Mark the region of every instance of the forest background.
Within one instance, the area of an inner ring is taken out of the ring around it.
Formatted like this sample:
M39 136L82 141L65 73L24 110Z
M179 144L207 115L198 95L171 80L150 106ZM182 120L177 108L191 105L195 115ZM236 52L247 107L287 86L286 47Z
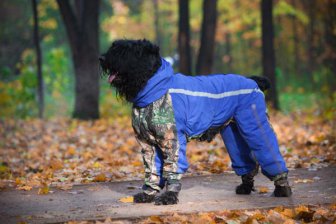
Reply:
M278 94L280 109L284 112L306 109L322 109L331 119L335 106L336 79L335 74L335 21L333 15L336 1L330 0L315 1L311 0L275 0L273 4L273 15L276 88ZM33 25L34 26L33 12L30 1L14 0L10 1L1 1L0 13L1 17L0 50L1 54L0 65L0 118L25 118L38 116L37 71L37 60L35 51ZM178 0L112 0L101 0L99 7L99 52L103 53L116 38L146 38L158 44L164 57L169 57L174 63L175 72L179 71L178 53ZM216 25L212 73L232 73L248 75L262 75L261 9L259 1L225 0L218 0L216 12L217 20ZM73 111L75 100L75 72L65 26L56 1L40 0L37 5L40 41L42 56L43 89L45 101L44 116L48 118L55 117L69 117ZM193 0L189 2L191 74L197 74L197 56L200 46L203 1ZM127 113L130 106L117 100L105 79L101 78L100 83L99 105L100 117L108 117Z

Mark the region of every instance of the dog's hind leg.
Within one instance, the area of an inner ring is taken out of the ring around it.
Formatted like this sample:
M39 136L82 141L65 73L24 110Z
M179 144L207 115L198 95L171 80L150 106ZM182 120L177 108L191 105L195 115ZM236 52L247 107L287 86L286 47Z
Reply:
M287 173L283 173L283 174L278 175L273 178L275 187L273 194L276 197L288 197L292 195L292 191L290 186L289 185L287 177L288 175Z
M231 122L228 126L221 131L221 135L225 144L230 157L232 163L232 167L237 175L242 177L242 183L236 187L236 194L250 194L254 189L254 181L253 179L256 174L257 176L259 166L256 162L254 157L249 147L243 137L240 133L237 126L236 122Z
M236 188L236 194L249 194L253 191L255 190L254 187L254 176L256 176L258 172L259 166L257 165L256 169L249 173L241 176L242 182L242 184L238 185Z

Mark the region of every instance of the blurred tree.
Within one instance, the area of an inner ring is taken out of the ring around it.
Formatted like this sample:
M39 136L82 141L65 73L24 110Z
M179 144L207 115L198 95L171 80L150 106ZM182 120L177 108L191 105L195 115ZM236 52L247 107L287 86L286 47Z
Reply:
M160 48L161 44L161 34L159 22L159 7L158 0L153 0L154 16L154 21L155 35L156 43Z
M333 94L336 90L336 80L335 76L336 72L336 0L327 0L327 4L326 11L324 19L325 25L325 31L326 51L325 62L327 67L331 70L331 72L333 75L333 79L330 80L329 85L331 90L331 94Z
M294 44L294 71L296 75L300 75L300 66L299 49L299 44L298 35L299 37L298 31L298 27L297 22L296 15L291 15L292 23L292 37ZM291 1L291 3L294 9L297 7L296 2L298 1L292 0Z
M34 41L36 50L37 68L37 85L38 83L37 90L38 105L39 117L43 119L44 109L44 83L42 73L42 57L40 45L39 28L39 22L37 6L37 0L32 0L32 4L34 21Z
M267 94L266 98L271 104L274 109L279 109L276 80L275 73L275 56L273 38L274 40L273 19L273 0L262 0L261 3L262 30L262 55L263 75L269 79L272 87Z
M32 10L28 8L19 0L1 0L0 3L0 80L10 81L16 78L20 71L17 66L17 65L21 58L22 52L27 48L33 47L32 35L31 28L27 22L32 15Z
M189 0L179 0L178 5L179 3L179 16L178 37L178 41L179 63L179 72L190 75L192 74L191 67L191 57L190 40L190 36L189 15Z
M314 58L316 57L314 38L315 34L316 15L315 11L316 11L315 5L316 0L305 0L307 1L303 1L305 9L307 12L309 19L309 21L307 29L307 42L308 48L307 46L308 56L308 61L306 71L310 80L312 77L312 72L315 68L315 62Z
M217 0L203 0L203 16L201 34L200 47L198 56L197 60L196 71L197 74L208 74L212 73L212 69L214 58L215 36L216 32L217 12Z
M98 19L100 0L91 1L93 0L75 0L73 5L71 5L70 1L61 0L57 0L64 23L66 27L74 64L75 76L75 106L73 114L73 118L84 119L95 119L99 118L99 81L98 60L97 60L99 52L98 37Z

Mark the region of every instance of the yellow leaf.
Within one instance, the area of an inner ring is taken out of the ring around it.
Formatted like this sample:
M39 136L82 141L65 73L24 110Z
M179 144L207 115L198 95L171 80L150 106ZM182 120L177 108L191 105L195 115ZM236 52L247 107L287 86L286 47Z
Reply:
M49 186L46 185L41 188L39 188L38 193L38 194L42 195L50 193L49 192Z
M138 161L135 161L131 164L134 166L142 166L143 163L137 160Z
M30 186L22 186L17 188L19 190L21 190L29 191L33 188Z
M134 200L133 196L128 196L130 197L126 197L119 199L120 202L127 203L133 203L134 201Z
M102 166L99 162L95 162L93 165L93 168L101 168Z
M16 178L15 181L16 186L17 185L21 185L22 184L22 180L20 178Z
M105 175L106 174L100 173L102 174L97 174L99 175L95 176L94 181L99 182L105 182L107 179Z
M75 155L76 151L76 149L72 146L70 146L67 151L67 153L71 156Z
M259 187L258 190L259 193L262 194L268 193L269 191L268 187Z
M259 212L255 214L251 217L251 221L254 219L258 221L263 220L265 219L265 215Z
M149 219L150 219L152 223L163 223L163 221L161 217L157 216L150 216Z
M290 218L294 218L295 215L295 211L292 209L286 209L288 208L285 209L281 212L280 213Z
M63 164L60 160L56 159L52 160L50 163L50 167L54 170L58 170L63 168Z

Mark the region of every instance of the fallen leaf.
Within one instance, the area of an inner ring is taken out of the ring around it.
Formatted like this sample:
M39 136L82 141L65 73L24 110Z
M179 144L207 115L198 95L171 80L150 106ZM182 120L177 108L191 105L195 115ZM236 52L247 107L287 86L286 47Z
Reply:
M16 189L21 190L29 191L33 188L30 186L19 186L21 187L17 187Z
M281 214L287 216L285 217L294 218L295 214L295 210L293 209L286 209L288 208L284 209L281 213L280 211Z
M38 193L40 195L44 195L49 193L49 187L50 186L46 185L41 188L39 188Z
M119 201L125 203L133 203L134 201L134 200L133 196L129 196L129 197L120 198Z
M50 162L50 167L54 170L58 170L63 168L63 164L62 161L58 160L59 159L55 159Z
M269 192L269 188L268 187L260 186L262 187L258 187L258 193L260 194L264 194Z
M293 182L295 183L311 183L315 181L312 179L298 179Z
M99 182L105 182L107 179L105 174L102 173L98 174L96 177L95 175L94 181Z

